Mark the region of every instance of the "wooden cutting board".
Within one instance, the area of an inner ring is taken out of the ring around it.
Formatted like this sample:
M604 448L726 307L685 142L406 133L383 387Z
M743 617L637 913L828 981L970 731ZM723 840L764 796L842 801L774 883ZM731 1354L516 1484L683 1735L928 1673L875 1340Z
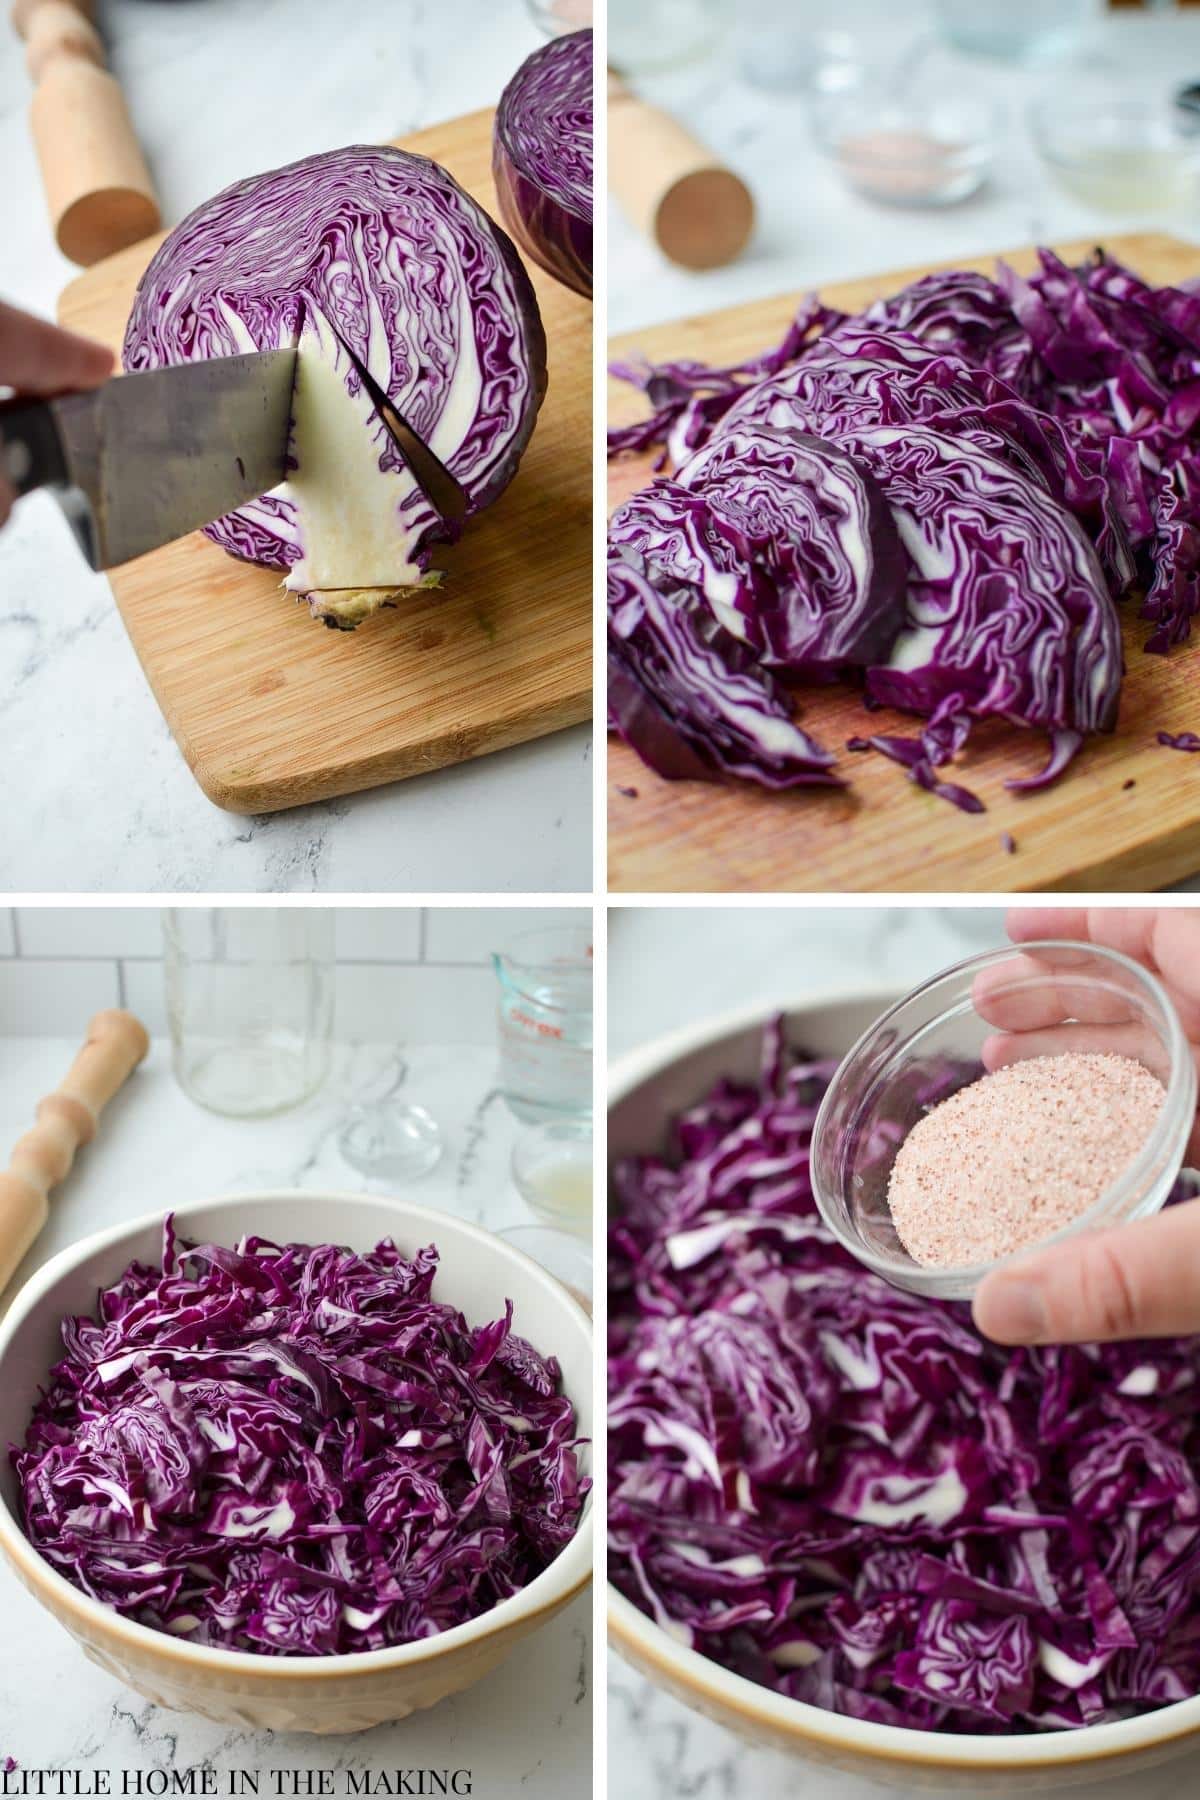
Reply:
M987 812L968 816L916 788L895 765L874 754L838 755L847 789L771 794L749 787L661 781L616 739L609 746L609 887L615 891L942 891L1149 890L1200 871L1200 757L1158 746L1156 732L1200 731L1200 633L1166 659L1142 651L1147 631L1128 606L1125 615L1126 674L1117 731L1087 744L1064 780L1046 792L1018 797L1004 791L1004 777L1034 771L1046 757L1045 738L1000 724L978 728L952 775L986 801ZM614 354L732 363L779 341L800 297L789 295L630 334L611 342ZM1200 273L1200 249L1160 234L1107 239L1113 253L1152 283L1172 283ZM865 731L868 717L852 690L837 686L800 692L797 703L805 728L840 754L847 737ZM828 302L853 313L929 271L925 266L822 288ZM610 464L609 495L613 505L651 478L651 454ZM609 422L619 425L644 415L645 399L626 384L611 382ZM871 731L913 733L913 719L884 709L869 716ZM1004 255L1021 270L1033 268L1036 253L1026 248ZM1069 260L1085 256L1090 244L1062 246ZM954 265L990 270L994 257ZM1002 847L1006 832L1017 842L1015 853Z
M535 432L514 482L491 508L469 523L462 542L433 559L448 575L443 590L419 593L347 635L327 629L280 588L280 573L234 560L197 532L109 574L113 592L145 672L191 770L212 801L235 812L266 812L361 790L495 751L587 719L591 714L591 306L540 270L530 268L548 338L549 386ZM119 347L136 283L161 238L156 236L94 266L68 286L59 305L62 322ZM402 144L443 164L497 218L490 169L492 112L482 111L418 133Z

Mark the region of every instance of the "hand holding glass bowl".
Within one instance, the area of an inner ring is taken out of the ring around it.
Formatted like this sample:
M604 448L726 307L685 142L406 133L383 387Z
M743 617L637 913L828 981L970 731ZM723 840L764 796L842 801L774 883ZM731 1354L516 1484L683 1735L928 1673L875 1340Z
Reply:
M1162 1208L1175 1186L1194 1131L1197 1070L1173 1001L1151 970L1103 943L1037 940L968 959L928 981L886 1012L860 1039L837 1070L813 1130L812 1180L821 1215L840 1242L868 1267L908 1291L942 1299L969 1299L995 1269L1014 1270L1020 1262L996 1258L955 1266L930 1266L916 1260L902 1243L889 1207L889 1184L898 1149L929 1109L982 1076L1028 1058L1095 1053L1131 1057L1163 1083L1164 1100L1148 1135L1121 1172L1085 1210L1045 1238L1045 1244L1077 1247L1086 1234L1146 1217ZM1166 1332L1187 1328L1167 1322Z

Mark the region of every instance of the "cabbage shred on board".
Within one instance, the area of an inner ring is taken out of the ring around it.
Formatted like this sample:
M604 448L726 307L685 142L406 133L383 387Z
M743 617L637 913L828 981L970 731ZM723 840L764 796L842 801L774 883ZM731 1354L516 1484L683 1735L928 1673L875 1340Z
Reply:
M280 487L204 528L230 554L286 571L286 584L330 625L348 629L410 588L437 581L430 569L431 548L452 535L409 469L358 377L356 358L464 490L469 516L490 504L514 477L546 388L545 338L532 286L510 239L438 164L390 147L356 146L322 154L234 184L189 214L156 252L138 286L122 349L126 369L136 370L257 350L299 346L288 476Z
M593 35L590 28L556 37L526 58L501 95L494 120L493 171L501 215L520 249L564 284L590 298L592 290L593 188Z
M1152 627L1144 648L1160 654L1185 641L1200 607L1200 294L1150 287L1099 251L1077 269L1043 249L1038 272L1026 280L1000 264L995 279L961 270L930 275L853 318L808 299L775 349L723 370L688 362L614 365L613 374L642 388L652 409L647 419L609 433L610 456L661 446L673 473L616 510L610 528L610 557L632 547L646 558L648 580L678 593L681 577L728 628L736 611L738 633L783 676L795 679L836 671L863 684L866 705L891 704L926 720L901 759L919 785L956 797L932 772L962 749L976 721L990 716L1046 732L1051 749L1043 772L1009 787L1040 787L1058 778L1088 734L1113 728L1123 672L1117 602L1128 596ZM848 607L845 580L835 581L824 635L821 551L831 567L869 559L888 535L874 522L863 529L804 489L791 510L767 474L757 525L732 554L720 515L740 489L752 494L765 440L801 433L836 444L883 492L908 559L905 597L860 581ZM724 448L727 476L682 505L679 496ZM792 538L804 534L807 560L799 581L778 568ZM637 710L614 707L613 723L640 754Z
M135 1262L100 1296L97 1316L64 1320L65 1357L54 1368L21 1446L12 1448L27 1536L46 1560L84 1593L142 1623L195 1643L272 1655L313 1656L373 1650L426 1638L482 1614L532 1581L574 1536L589 1483L577 1466L575 1418L556 1363L511 1330L512 1314L476 1328L431 1295L439 1258L432 1246L405 1257L386 1239L368 1253L247 1238L235 1249L184 1243L167 1217L161 1270Z
M835 1066L790 1052L779 1021L767 1029L760 1082L723 1081L672 1124L670 1157L636 1157L618 1166L610 1237L609 1572L619 1589L677 1641L786 1696L878 1723L946 1731L1001 1733L1078 1727L1145 1711L1200 1692L1200 1351L1196 1339L1010 1351L976 1333L967 1306L921 1300L871 1275L835 1243L815 1212L807 1158L817 1107Z

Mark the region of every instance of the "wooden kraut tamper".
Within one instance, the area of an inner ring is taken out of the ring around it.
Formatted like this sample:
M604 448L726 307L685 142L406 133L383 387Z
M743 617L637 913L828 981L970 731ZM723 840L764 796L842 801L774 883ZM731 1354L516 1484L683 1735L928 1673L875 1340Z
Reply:
M633 224L653 240L671 261L696 270L722 266L734 260L746 246L754 227L754 200L745 183L670 115L640 100L612 70L608 75L609 186Z
M120 87L106 66L104 47L92 21L94 0L13 0L12 23L26 44L26 64L35 87L31 108L31 125L56 241L64 256L86 267L160 229L162 216Z
M0 1295L47 1220L49 1191L64 1180L80 1146L92 1141L101 1113L148 1051L150 1039L141 1023L127 1011L111 1010L98 1013L90 1023L87 1038L60 1086L38 1104L35 1124L14 1146L7 1171L0 1173Z

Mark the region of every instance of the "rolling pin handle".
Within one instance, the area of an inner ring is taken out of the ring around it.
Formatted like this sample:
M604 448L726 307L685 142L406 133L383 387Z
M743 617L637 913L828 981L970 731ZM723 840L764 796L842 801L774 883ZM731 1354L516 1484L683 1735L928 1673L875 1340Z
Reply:
M0 1175L0 1294L47 1220L49 1192L68 1175L80 1146L92 1141L103 1110L148 1051L150 1039L139 1021L126 1011L112 1010L98 1013L91 1022L85 1042L60 1086L37 1105L35 1125L14 1145L8 1169Z
M64 256L86 267L156 231L161 223L159 207L120 87L105 65L104 48L92 22L90 0L15 0L11 20L26 44L26 64L35 86L31 109L32 129L56 241Z
M609 176L611 188L633 225L653 240L669 259L684 267L699 270L727 265L742 253L752 234L755 217L754 199L745 183L671 116L643 102L612 72L608 84L609 114Z

